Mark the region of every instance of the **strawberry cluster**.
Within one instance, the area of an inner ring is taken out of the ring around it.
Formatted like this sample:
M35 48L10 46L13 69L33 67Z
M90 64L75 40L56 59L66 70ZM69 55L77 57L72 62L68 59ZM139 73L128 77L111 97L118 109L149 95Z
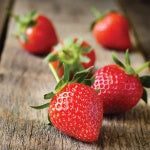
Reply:
M52 21L45 16L41 14L40 15L37 11L33 11L29 13L28 13L23 16L16 15L11 12L11 16L15 19L16 23L17 30L15 36L24 49L30 53L38 55L50 53L48 52L52 51L55 53L54 56L60 50L64 56L58 56L61 57L65 62L68 58L68 54L70 59L71 57L74 62L70 62L76 64L76 66L72 64L73 70L74 72L75 68L77 71L77 65L81 70L81 66L82 67L86 68L89 64L92 65L93 61L91 62L89 61L88 65L84 64L83 66L79 64L80 60L76 54L80 54L76 51L79 47L81 48L86 47L90 47L90 46L87 42L80 43L80 40L76 39L71 41L71 40L64 41L64 43L62 43L58 44L58 38L54 27ZM128 20L124 16L119 13L115 11L112 11L102 14L97 10L93 7L93 12L96 16L96 20L93 21L91 25L91 29L93 33L95 39L98 43L106 48L113 49L121 51L125 51L127 49L132 47L131 41L129 33L130 29ZM65 48L71 47L69 48L74 49L73 54L75 54L76 55L72 55L69 50L62 49L62 47ZM52 63L54 67L59 67L60 62L56 61L55 63ZM80 59L84 62L83 63L88 61L88 59L84 57ZM94 57L94 53L91 49L90 55ZM53 48L57 43L58 45L53 50ZM60 71L60 76L62 76L62 71ZM66 62L69 63L69 60ZM82 44L82 47L81 45L77 44ZM57 57L53 57L53 59L55 58ZM52 55L51 58L52 60Z
M59 81L55 88L54 92L49 93L44 95L44 98L51 101L41 106L31 106L32 108L39 109L48 108L48 114L49 124L51 124L64 133L70 136L85 142L93 142L97 140L99 135L103 117L103 113L106 114L116 114L124 112L132 108L138 103L141 97L147 104L147 96L145 88L150 88L150 76L145 76L139 77L138 73L145 68L149 66L150 62L145 63L142 67L135 71L131 65L129 56L128 51L126 51L125 60L125 64L116 58L114 54L112 56L116 64L104 66L105 67L101 68L92 76L90 74L93 67L77 72L72 76L68 64L63 64L64 73L61 79L57 78ZM49 59L54 55L50 55ZM56 71L55 77L57 73Z
M124 16L117 12L113 11L104 14L100 14L96 9L92 9L97 18L91 25L91 29L95 38L98 43L106 48L119 50L120 51L126 51L125 58L125 65L112 54L113 59L116 64L113 64L105 66L96 71L95 75L92 75L94 65L96 57L94 49L86 41L76 38L67 39L58 43L58 38L52 23L47 17L34 11L22 17L11 13L17 24L17 32L16 37L25 50L33 54L46 54L52 51L46 58L45 60L49 65L58 83L57 84L54 91L44 95L44 98L51 101L41 106L31 106L32 108L39 109L48 108L48 121L59 130L68 135L85 142L93 142L97 140L99 135L103 117L103 114L117 114L129 110L137 104L141 97L147 104L147 97L146 88L150 88L150 76L139 76L139 72L150 65L149 61L137 70L134 70L131 65L129 55L127 49L132 47L129 32L129 25L128 21Z

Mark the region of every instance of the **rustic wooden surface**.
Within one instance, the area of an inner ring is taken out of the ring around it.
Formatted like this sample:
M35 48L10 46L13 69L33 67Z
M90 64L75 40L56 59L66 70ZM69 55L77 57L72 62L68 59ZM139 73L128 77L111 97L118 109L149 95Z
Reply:
M0 26L0 35L1 37L2 30L4 26L5 21L7 16L7 12L10 4L10 0L4 0L6 1L2 0L4 1L0 1L0 19L1 17Z
M3 46L4 45L3 42L5 39L5 33L7 28L8 20L8 9L11 8L11 3L12 5L11 0L4 0L6 1L2 0L0 2L0 54L2 52Z
M103 124L98 142L89 144L78 141L65 135L58 131L53 127L48 127L42 123L47 120L47 111L37 111L28 107L31 105L43 104L43 94L53 89L56 83L47 65L43 63L43 59L39 57L31 55L24 51L22 49L16 40L12 36L15 27L13 19L10 19L7 37L4 50L2 56L0 67L0 104L1 102L0 111L0 149L57 149L55 150L63 149L73 150L78 149L84 150L85 149L89 150L108 149L141 149L148 150L150 146L150 106L141 102L132 110L120 116L108 116L104 118ZM14 4L13 11L16 13L23 14L28 11L36 9L50 18L53 22L57 30L60 40L69 37L82 37L90 43L95 48L97 57L96 67L99 68L109 63L113 63L111 59L111 51L105 49L97 44L94 40L91 33L89 31L89 24L94 18L90 11L90 6L95 5L99 10L103 11L109 8L118 9L116 1L94 0L95 1L86 0L88 1L83 0L79 2L71 0L66 1L66 0L16 0ZM136 51L130 54L133 62L133 66L137 68L144 63L144 59L140 51ZM123 53L117 53L121 60L123 60ZM148 69L144 72L149 74Z
M132 25L135 30L134 32L138 39L137 40L137 45L143 53L148 61L149 59L150 61L150 36L148 36L148 34L150 30L150 21L149 17L150 11L150 1L148 0L133 0L132 2L129 0L118 0L119 3L122 9L131 22Z

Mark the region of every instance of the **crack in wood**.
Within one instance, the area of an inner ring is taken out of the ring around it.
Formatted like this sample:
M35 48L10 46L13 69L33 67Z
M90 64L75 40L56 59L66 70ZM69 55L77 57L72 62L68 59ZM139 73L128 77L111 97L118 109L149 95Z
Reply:
M3 51L6 39L8 27L9 19L10 21L10 16L8 12L8 11L12 11L14 4L15 0L9 0L6 12L5 16L6 14L5 20L3 20L4 24L3 22L2 31L0 37L0 59L1 61L1 56Z

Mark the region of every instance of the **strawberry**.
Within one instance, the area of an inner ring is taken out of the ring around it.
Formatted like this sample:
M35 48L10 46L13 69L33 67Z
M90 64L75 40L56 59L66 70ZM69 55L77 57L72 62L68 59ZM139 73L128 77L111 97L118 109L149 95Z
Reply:
M68 70L69 70L66 66L64 69L64 74L63 78L59 81L55 89L55 92L51 92L45 95L45 99L51 99L50 103L47 103L41 106L32 106L32 108L41 109L47 107L49 107L48 111L49 117L49 119L54 126L59 130L64 133L79 140L86 142L93 142L97 140L99 135L101 125L103 116L103 108L102 101L95 90L90 87L94 80L94 78L90 79L92 80L87 79L87 77L91 69L91 68L76 73L71 81L69 81L69 74Z
M100 89L99 93L98 93L101 98L103 101L104 109L104 113L107 114L114 114L124 112L130 109L136 105L139 101L141 97L146 103L147 101L147 96L146 91L144 87L149 88L150 88L150 76L145 76L139 77L138 73L144 69L145 67L149 66L150 62L148 62L136 71L131 67L130 62L128 51L127 50L125 57L126 65L125 65L116 58L113 53L113 58L117 65L108 65L101 68L95 73L95 80L93 85L92 86L93 89Z
M129 33L129 23L127 19L121 14L117 12L113 11L110 12L106 14L101 14L96 10L94 9L95 14L97 17L97 18L92 24L91 29L95 38L96 41L101 45L107 48L114 49L122 51L125 51L126 49L131 47L131 43Z
M48 62L51 68L51 69L56 71L58 76L57 78L58 78L62 77L63 73L63 68L62 64L64 63L67 64L72 75L76 72L81 70L86 69L95 64L95 52L93 48L85 41L80 40L82 39L73 38L69 38L71 39L67 39L59 43L58 45L54 47L51 53L47 56L45 60Z
M57 44L58 41L56 33L54 27L52 23L48 18L41 14L39 14L35 11L32 12L27 14L23 17L22 17L12 14L16 22L17 28L17 32L16 37L19 41L23 48L27 51L33 54L47 54L55 44Z

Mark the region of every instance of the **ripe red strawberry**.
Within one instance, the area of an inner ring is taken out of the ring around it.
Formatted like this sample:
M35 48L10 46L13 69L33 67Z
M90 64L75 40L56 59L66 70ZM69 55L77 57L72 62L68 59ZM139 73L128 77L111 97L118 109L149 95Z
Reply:
M49 99L51 98L50 104L48 103L41 106L33 107L34 108L39 109L44 108L49 106L48 115L49 113L49 118L51 122L57 129L70 136L85 142L93 142L97 140L99 135L101 125L103 116L103 108L102 101L95 90L90 87L93 82L93 79L90 80L86 79L90 71L90 69L76 73L72 80L72 81L69 82L69 74L65 66L65 72L64 76L62 80L60 80L55 89L55 91L45 95L45 99Z
M102 108L102 103L99 98L96 92L91 88L82 84L76 83L70 83L65 86L62 90L53 97L50 103L49 110L49 115L51 119L52 124L58 129L62 131L64 133L70 136L86 142L92 142L97 140L99 135L100 128L102 120L103 109Z
M129 33L129 23L127 19L122 15L120 13L116 12L113 11L108 13L104 15L102 15L98 12L96 10L97 20L93 23L91 28L94 36L97 42L101 45L107 48L114 49L118 50L125 51L126 49L131 47L131 43Z
M114 55L113 58L117 64L118 65L108 65L101 68L95 73L95 81L93 85L92 84L92 88L96 89L100 89L99 93L98 93L101 98L103 101L104 109L104 113L107 114L112 114L124 112L130 109L134 106L139 102L140 98L143 98L147 103L147 95L145 89L142 87L144 86L148 88L150 87L150 76L146 76L140 77L138 75L139 72L150 64L150 62L148 62L138 70L134 71L130 64L129 55L128 57L128 52L126 52L126 66L119 61Z
M72 39L67 39L62 42L61 42L56 46L55 46L50 54L46 57L46 61L51 63L50 64L50 65L53 70L56 70L59 77L62 77L63 73L63 66L62 68L63 63L67 64L69 68L69 72L70 70L71 74L73 74L78 71L88 68L91 66L94 66L95 62L95 52L93 48L86 42L76 38L70 38Z
M49 53L49 52L53 46L57 44L58 41L56 33L52 23L48 18L43 15L39 14L35 11L28 14L23 17L21 17L14 15L13 16L17 24L17 32L16 36L19 41L25 50L31 53L36 54L45 54Z

